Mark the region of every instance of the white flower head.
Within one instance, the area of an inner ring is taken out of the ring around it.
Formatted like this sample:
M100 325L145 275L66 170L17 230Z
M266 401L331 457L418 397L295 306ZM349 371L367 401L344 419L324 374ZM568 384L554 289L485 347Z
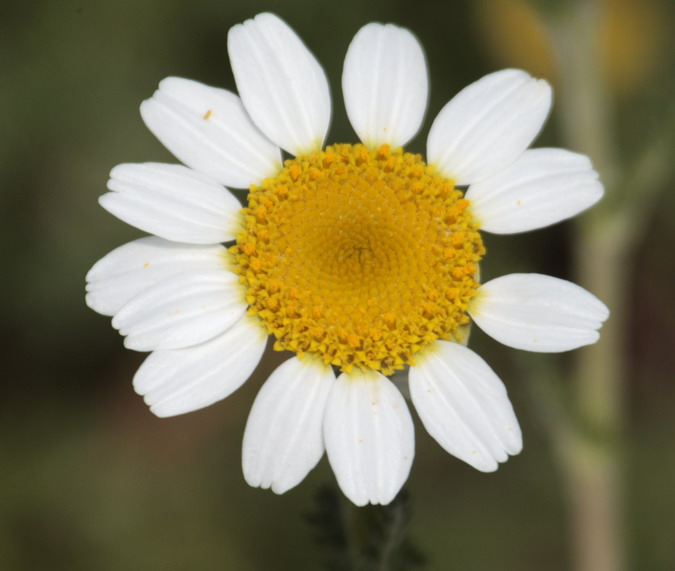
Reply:
M464 345L470 321L503 344L531 351L565 351L595 342L608 310L598 299L572 283L539 274L512 274L479 284L478 265L485 253L479 230L495 233L516 233L543 227L578 214L600 199L604 190L587 157L560 149L527 149L541 129L552 104L549 84L513 68L487 75L458 93L439 113L428 136L427 162L401 148L420 130L428 99L427 69L421 45L409 30L392 25L368 24L357 33L346 55L342 83L348 117L362 143L324 146L331 115L331 102L324 70L290 27L276 16L265 12L230 30L228 46L239 95L185 79L167 78L140 108L146 125L183 164L124 164L114 168L100 205L121 219L153 235L119 247L95 264L87 276L87 304L98 312L112 316L129 349L152 352L134 377L134 386L156 415L164 417L193 411L223 399L243 384L258 364L270 334L276 347L297 353L272 373L255 400L244 434L243 465L246 482L281 493L298 484L326 453L343 492L357 505L390 503L407 478L414 455L413 424L406 401L388 376L408 366L410 398L426 430L447 451L481 471L491 471L522 448L521 433L504 385L483 359ZM250 189L244 208L225 186ZM294 157L282 164L282 149Z

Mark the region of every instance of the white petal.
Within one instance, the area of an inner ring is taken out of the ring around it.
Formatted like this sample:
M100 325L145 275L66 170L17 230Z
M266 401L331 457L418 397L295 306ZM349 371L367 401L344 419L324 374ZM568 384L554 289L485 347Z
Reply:
M504 385L484 360L471 350L459 344L438 340L425 354L419 357L418 364L411 367L409 373L409 384L412 401L427 431L446 451L481 471L488 472L496 470L499 462L507 461L509 454L514 455L522 450L522 435Z
M223 270L205 270L200 272L181 273L170 277L141 292L122 307L112 320L113 326L126 336L125 347L139 351L149 351L159 349L177 349L192 346L212 338L232 326L244 314L246 307L245 295L237 275Z
M103 208L124 221L140 229L172 241L199 244L212 244L233 240L239 228L239 213L242 205L229 191L208 177L181 165L146 163L117 165L111 172L107 187L112 191L100 197L99 202Z
M228 37L228 51L238 90L247 111L255 123L271 141L295 156L320 149L327 133L331 114L331 104L328 83L324 72L320 65L296 34L284 21L271 13L263 13L230 29Z
M258 364L266 346L267 334L257 318L245 316L225 332L204 343L184 349L155 351L146 358L134 377L134 387L137 393L142 395L154 414L160 417L168 417L193 411L210 405L227 397L246 381Z
M538 352L560 352L597 342L599 336L598 330L609 315L609 311L603 303L587 291L573 283L553 277L536 274L511 274L489 281L481 286L469 306L469 313L478 326L489 335L507 346Z
M574 216L596 203L603 196L603 187L587 156L560 149L541 148L526 151L511 165L485 180L471 185L464 196L471 201L472 212L484 231L502 234L522 232L544 227Z
M350 44L345 60L342 81L346 109L350 121L360 139L371 148L386 144L396 147L403 146L416 134L421 126L426 108L428 95L428 80L426 63L423 51L418 41L410 31L390 24L371 23L361 28Z
M551 87L543 80L537 80L520 70L509 69L487 75L463 89L443 108L435 120L430 131L427 146L429 163L435 165L443 175L454 180L457 185L472 184L486 178L509 165L524 152L541 130L551 106Z
M170 276L183 272L197 272L201 270L210 270L225 269L225 260L226 250L222 245L199 246L169 242L157 237L146 237L128 243L112 251L96 263L87 274L86 301L87 305L99 313L112 316L135 295Z
M324 439L329 460L341 489L354 504L361 506L367 503L386 504L392 501L408 477L414 454L414 430L411 417L403 397L390 380L379 373L356 370L352 373L340 375L329 396L326 406L324 425Z
M278 173L281 167L280 150L265 137L252 122L238 97L229 91L208 86L188 79L170 77L163 80L152 98L142 102L141 114L147 126L164 145L183 163L225 185L235 188L246 188Z
M296 357L289 359L276 369L262 387L250 412L243 440L243 470L246 481L253 486L272 489L275 493L281 494L297 485L317 464L324 452L322 428L325 404L329 393L335 381L335 376L331 367L307 356L301 360Z

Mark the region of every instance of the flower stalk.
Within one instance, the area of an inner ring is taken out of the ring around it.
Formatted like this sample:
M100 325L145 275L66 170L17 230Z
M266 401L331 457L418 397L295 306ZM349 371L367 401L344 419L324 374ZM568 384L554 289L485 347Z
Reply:
M575 278L606 303L612 312L598 343L575 352L570 385L571 395L569 413L553 417L564 426L553 427L552 435L556 438L569 498L572 553L572 568L578 571L621 571L627 567L624 534L624 469L622 439L626 424L623 396L626 380L625 352L630 282L625 279L625 270L636 235L631 229L627 203L618 184L627 174L620 171L613 143L616 139L612 121L611 97L603 79L600 57L599 32L604 15L601 2L593 0L572 0L549 21L560 77L559 93L561 125L566 144L589 155L603 178L607 194L604 201L577 222L573 253Z

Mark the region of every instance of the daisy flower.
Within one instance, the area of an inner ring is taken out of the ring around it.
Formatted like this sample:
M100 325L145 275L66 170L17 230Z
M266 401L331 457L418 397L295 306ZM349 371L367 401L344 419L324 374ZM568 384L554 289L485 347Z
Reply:
M281 493L297 485L326 453L341 489L355 505L390 503L408 477L414 454L414 425L405 399L388 376L407 368L410 398L425 429L447 452L487 473L522 449L521 431L502 382L482 358L466 346L470 321L504 345L530 351L559 352L594 343L609 310L593 295L568 281L537 274L511 274L480 284L478 268L485 251L479 230L503 235L537 229L576 215L600 199L604 190L587 156L556 148L526 150L540 131L552 104L549 84L512 68L487 75L459 92L437 115L427 139L427 160L403 150L422 125L428 98L427 69L422 47L410 31L393 25L368 24L355 35L345 58L342 85L348 117L361 143L324 146L331 116L329 85L321 66L291 28L274 14L264 13L229 30L228 50L239 94L170 76L140 108L145 124L183 164L123 164L114 168L100 205L120 219L152 235L121 246L97 262L87 275L87 304L99 313L110 315L128 349L151 352L134 377L134 387L158 417L187 413L225 398L243 384L259 363L270 335L276 349L296 353L273 372L254 401L243 439L243 470L247 483ZM244 207L225 187L250 189Z

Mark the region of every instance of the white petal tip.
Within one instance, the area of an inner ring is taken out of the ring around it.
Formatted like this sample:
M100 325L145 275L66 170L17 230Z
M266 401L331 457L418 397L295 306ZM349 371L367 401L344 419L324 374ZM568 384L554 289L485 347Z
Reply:
M161 418L168 418L192 411L183 411L181 412L177 411L173 411L161 406L150 406L149 409L156 417Z
M320 148L328 130L331 116L331 102L327 79L323 70L315 58L294 31L281 19L272 13L262 13L230 29L228 36L228 51L233 72L239 93L249 115L258 128L275 144L296 156Z
M277 495L281 495L297 486L301 482L292 482L277 480L262 479L256 474L252 474L245 470L244 473L244 479L249 486L263 490L269 490Z
M357 371L349 374L342 374L335 383L328 400L324 420L324 439L329 460L343 493L356 505L389 503L398 493L408 476L414 455L414 429L411 417L402 395L390 380L378 373Z
M140 106L141 115L146 125L165 146L183 163L197 171L208 175L218 182L232 188L246 188L277 172L281 152L255 126L246 112L238 96L226 90L213 87L186 78L170 77L160 82L158 90Z
M577 215L597 203L603 197L604 189L587 156L556 148L539 148L526 151L509 166L486 179L470 186L465 196L471 202L471 209L482 231L500 234L512 234L546 227Z
M460 185L469 185L483 180L505 168L521 155L539 133L550 111L552 95L551 89L546 81L533 78L523 70L507 69L487 75L460 91L440 112L434 122L430 131L427 145L429 162L437 167L440 172Z
M480 463L476 462L476 463L469 462L467 461L470 465L477 470L484 473L493 473L497 471L499 467L499 463L495 461L488 463Z
M144 400L154 414L160 417L174 416L204 408L227 397L241 386L249 377L259 362L267 341L260 336L259 327L252 318L244 317L223 333L204 343L185 349L155 351L146 358L134 377L134 388L137 393L144 396Z
M482 285L469 307L469 312L477 325L496 340L510 347L537 352L564 352L597 342L599 338L598 330L609 316L609 308L593 295L577 285L565 280L537 274L510 274L490 281Z
M499 462L507 461L509 454L517 453L522 447L522 437L514 411L502 382L482 358L471 350L456 343L437 341L422 361L410 368L409 381L411 398L427 431L446 451L482 472L496 471Z
M428 82L426 61L421 45L409 30L390 24L369 23L358 31L350 45L345 60L342 82L346 109L351 123L360 139L370 148L376 148L383 144L389 144L394 147L402 146L412 139L421 126L427 104Z
M297 485L298 484L291 484L285 483L272 483L269 487L273 493L278 494L276 495L281 495L285 493Z
M336 379L332 369L324 365L317 367L314 359L293 357L280 365L264 384L257 396L249 415L244 435L242 451L242 465L246 481L253 486L272 489L274 493L281 494L300 483L319 461L324 452L322 429L323 415L326 399Z

